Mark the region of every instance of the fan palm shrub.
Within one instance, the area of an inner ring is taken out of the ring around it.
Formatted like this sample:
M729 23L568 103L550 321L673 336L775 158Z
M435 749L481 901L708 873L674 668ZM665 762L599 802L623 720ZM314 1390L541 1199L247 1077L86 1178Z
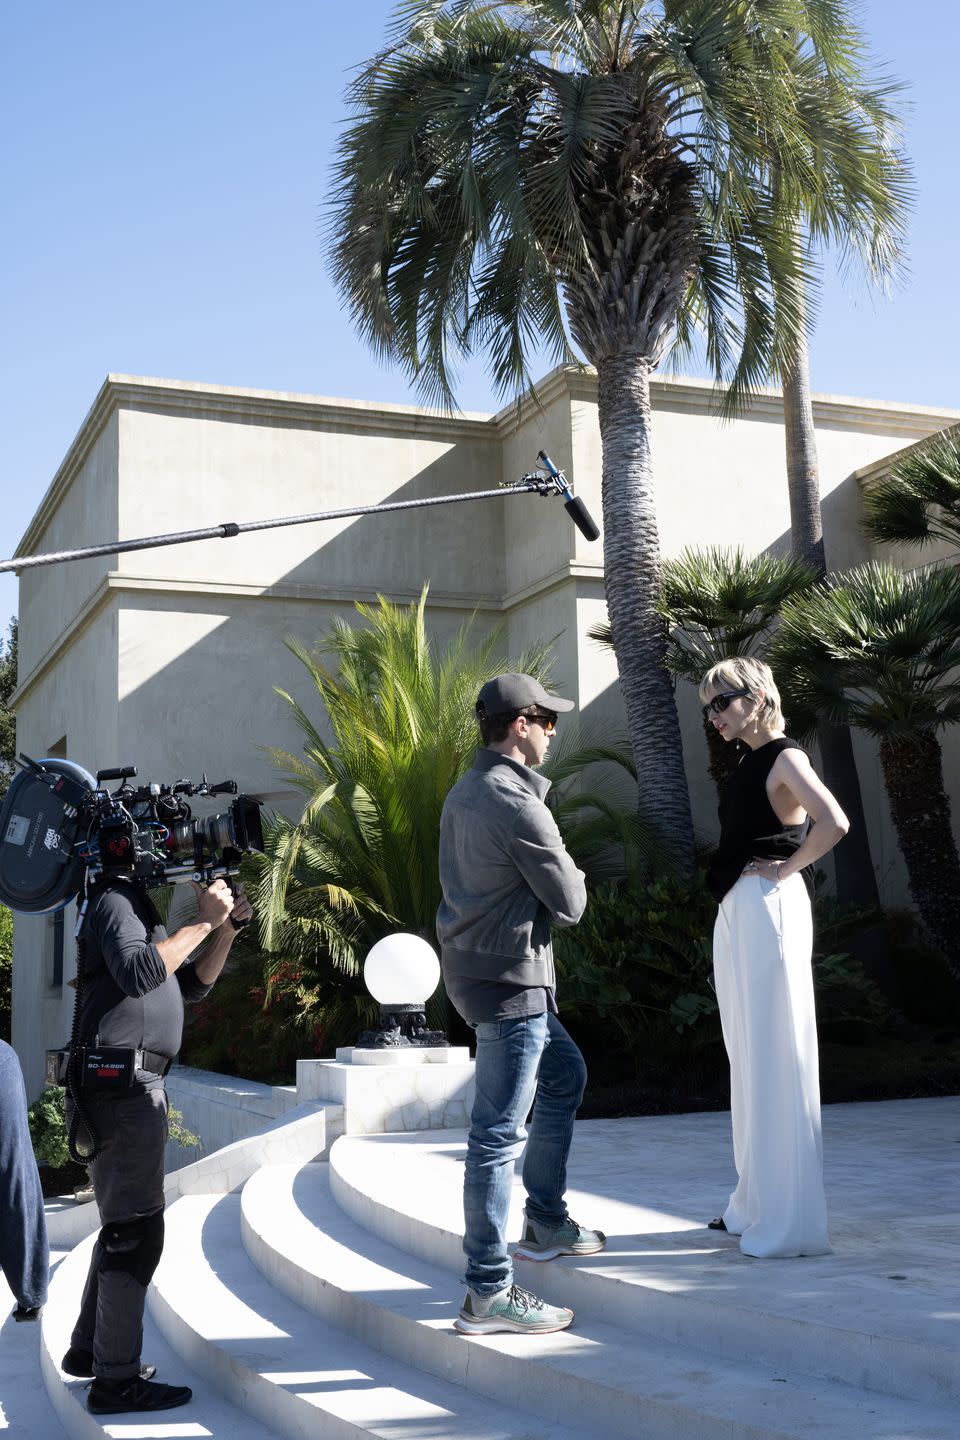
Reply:
M939 540L955 546L960 544L960 429L954 429L914 449L892 468L888 476L867 492L864 499L864 528L869 537L881 543L900 543L918 548Z
M488 678L508 668L500 628L479 637L471 621L444 647L429 639L425 628L426 589L417 603L401 607L381 598L376 605L356 604L360 625L336 620L315 652L292 638L286 643L308 671L317 693L321 714L314 715L286 692L280 691L304 736L304 753L272 752L291 783L304 793L305 803L298 820L276 815L268 822L255 890L271 995L278 984L296 996L303 1024L316 1024L322 1008L327 1032L331 1027L330 1006L339 1007L336 1027L346 1030L371 1016L358 969L369 948L387 933L404 929L434 942L436 914L440 899L438 856L440 812L448 790L471 765L479 739L474 710L477 693ZM542 646L521 656L519 667L546 679L546 649Z
M805 563L790 556L763 554L748 558L739 547L735 550L715 548L688 549L664 565L660 610L668 629L667 663L671 672L696 686L710 666L738 654L765 658L772 630L783 603L809 590L815 575ZM703 724L708 748L709 771L719 791L739 759L736 748L723 740L705 714Z
M770 555L746 556L741 548L687 548L676 558L663 562L662 589L658 609L667 629L666 665L673 675L697 686L705 672L720 660L738 655L753 655L765 659L771 632L782 605L789 599L805 592L813 584L814 574L805 563L791 557ZM738 761L737 749L723 741L704 715L709 771L718 791ZM591 628L590 637L609 645L611 627L602 623Z
M731 410L780 365L788 341L804 324L794 220L784 197L803 192L820 226L836 215L839 170L856 164L857 124L838 104L831 75L845 72L846 31L832 22L842 7L773 0L404 0L389 45L362 70L349 93L353 116L341 139L333 217L335 279L363 337L418 378L427 396L452 404L459 360L483 350L500 391L518 393L530 380L529 362L543 344L561 361L582 356L597 369L607 599L632 749L649 786L660 833L688 869L693 863L693 833L672 689L664 660L651 436L650 374L674 340L684 347L702 330L709 364L726 385Z
M569 852L587 878L588 892L608 882L641 884L652 874L673 873L675 853L665 848L644 796L638 790L636 769L628 741L609 735L602 741L584 735L576 721L565 719L540 771L552 784L547 799Z
M941 947L955 976L960 980L960 862L951 824L950 802L945 790L939 732L960 720L960 569L946 568L910 574L876 563L862 566L785 604L768 659L809 712L865 730L876 738L889 802L914 901L931 937Z

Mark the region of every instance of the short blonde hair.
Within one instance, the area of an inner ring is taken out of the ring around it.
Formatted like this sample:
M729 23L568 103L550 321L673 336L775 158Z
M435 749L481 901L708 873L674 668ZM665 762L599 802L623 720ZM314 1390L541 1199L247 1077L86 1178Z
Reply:
M757 697L763 692L762 708L758 718L765 729L785 729L785 722L781 707L781 698L770 668L763 661L750 657L730 657L711 667L702 678L699 688L699 697L705 704L715 690L747 690L751 696Z

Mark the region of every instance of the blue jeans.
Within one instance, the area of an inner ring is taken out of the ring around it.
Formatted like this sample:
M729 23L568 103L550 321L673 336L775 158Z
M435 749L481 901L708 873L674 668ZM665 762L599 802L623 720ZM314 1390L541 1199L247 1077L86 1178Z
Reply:
M579 1050L554 1014L544 1014L476 1025L476 1092L468 1141L464 1183L466 1283L478 1295L489 1296L512 1285L513 1271L505 1236L512 1193L515 1161L527 1139L522 1176L526 1194L526 1214L531 1220L551 1227L565 1220L566 1167L575 1118L586 1084L586 1066ZM532 1104L534 1109L528 1137L524 1125Z

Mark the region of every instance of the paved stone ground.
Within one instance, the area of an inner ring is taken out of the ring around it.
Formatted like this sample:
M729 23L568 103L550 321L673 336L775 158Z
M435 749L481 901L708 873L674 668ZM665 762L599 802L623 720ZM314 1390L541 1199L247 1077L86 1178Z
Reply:
M578 1127L570 1169L570 1205L578 1220L605 1229L611 1239L605 1253L580 1263L627 1283L652 1285L754 1313L816 1318L821 1322L955 1345L960 1338L960 1097L833 1106L824 1109L825 1171L834 1255L812 1259L760 1261L741 1256L736 1239L705 1230L705 1220L721 1211L733 1181L728 1115L721 1113L582 1122ZM383 1165L395 1205L453 1230L460 1225L461 1137L447 1134L367 1137L373 1153L381 1146L399 1161L398 1147L417 1146L417 1165ZM63 1433L46 1399L39 1371L37 1327L11 1322L12 1297L0 1279L0 1425L29 1440L62 1440Z
M833 1255L813 1258L763 1261L742 1255L737 1238L705 1229L706 1220L722 1212L734 1182L729 1115L723 1112L579 1122L568 1174L569 1209L580 1222L608 1233L606 1252L575 1263L624 1283L651 1286L759 1315L784 1315L871 1333L958 1346L960 1339L960 1097L826 1106L823 1113L825 1172ZM398 1209L461 1232L462 1143L450 1133L367 1137L370 1170L381 1171L380 1187ZM511 1234L519 1238L522 1197L518 1175ZM538 1267L523 1266L523 1282L536 1288ZM414 1145L420 1152L417 1166L404 1163L403 1150Z
M14 1299L0 1274L0 1410L0 1430L8 1428L21 1440L66 1440L66 1435L48 1400L39 1368L39 1324L16 1324L11 1317ZM52 1260L52 1269L63 1256L54 1253Z

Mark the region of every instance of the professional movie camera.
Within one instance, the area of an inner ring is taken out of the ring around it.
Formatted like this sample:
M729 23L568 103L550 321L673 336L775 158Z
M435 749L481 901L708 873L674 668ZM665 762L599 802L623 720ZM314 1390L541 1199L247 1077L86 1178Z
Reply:
M237 793L236 781L194 783L184 779L172 784L132 785L138 771L132 766L98 771L96 779L76 763L57 757L35 760L23 754L0 811L0 901L18 912L40 914L58 911L92 885L122 879L153 889L190 880L207 885L237 873L244 852L264 850L259 801ZM86 982L85 949L82 930L86 901L82 903L77 930L77 965L73 1021L68 1046L46 1053L47 1083L66 1085L74 1107L67 1140L71 1158L87 1164L99 1154L99 1135L85 1103L90 1093L128 1091L139 1071L169 1064L171 1057L154 1056L143 1050L80 1044L78 1030ZM187 798L236 795L227 812L195 819ZM104 787L107 781L120 782L111 793ZM229 917L235 929L246 925Z
M199 784L183 779L172 785L157 784L131 785L138 772L133 765L98 771L96 781L82 766L62 758L33 759L23 755L0 812L0 900L14 910L26 913L50 913L62 908L78 895L86 874L91 882L122 877L153 889L190 880L205 884L237 873L243 852L264 850L259 801L238 793L235 780L209 785L205 776ZM221 795L237 796L225 813L194 819L188 798ZM103 788L108 780L121 782L112 793Z

